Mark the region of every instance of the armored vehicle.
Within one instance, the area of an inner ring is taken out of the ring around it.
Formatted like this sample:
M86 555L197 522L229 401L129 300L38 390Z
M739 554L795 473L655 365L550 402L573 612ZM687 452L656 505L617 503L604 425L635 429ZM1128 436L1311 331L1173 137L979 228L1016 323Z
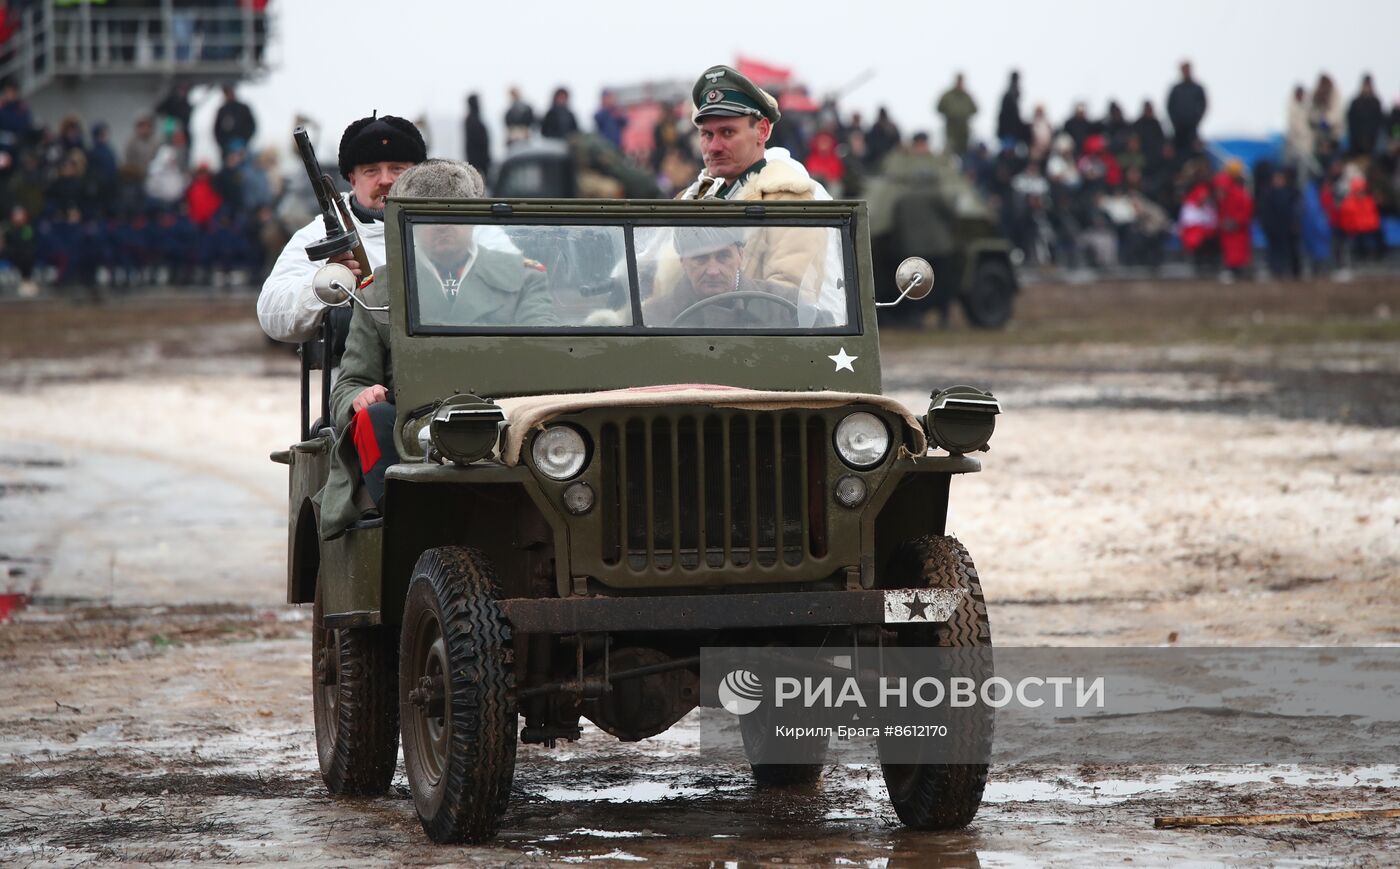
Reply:
M574 133L566 140L536 138L512 146L491 179L491 193L502 198L652 198L661 195L653 177L629 163L611 143L594 134Z
M580 737L582 718L626 742L665 732L702 701L696 658L702 648L814 644L990 646L990 631L978 577L966 548L944 531L951 479L977 470L999 409L994 398L969 387L939 389L919 416L883 394L866 207L852 202L739 203L394 199L387 209L386 306L375 306L336 265L318 272L317 290L327 302L352 302L386 323L394 370L395 442L401 460L387 471L382 513L322 539L317 502L344 419L309 425L312 371L333 361L315 345L304 348L302 440L272 457L290 471L288 601L314 606L314 715L322 776L332 794L383 792L395 771L398 737L418 816L433 841L477 841L493 836L507 807L518 742L553 745ZM448 230L467 242L508 252L545 279L554 300L548 317L519 321L444 308L441 283L424 277L425 240ZM912 828L947 829L968 824L981 802L986 765L889 764L883 768L895 811ZM756 764L753 773L759 787L814 781L822 772L825 742L801 764ZM911 259L896 276L910 305L933 284L930 265Z
M895 264L905 257L916 256L930 260L938 276L933 301L945 320L954 300L959 303L969 324L979 328L1000 328L1010 320L1018 287L1011 259L1011 245L999 232L995 215L952 158L940 154L894 153L883 162L880 174L870 180L867 196L877 297L886 302L899 294L892 279ZM917 306L904 306L886 312L887 321L904 322L922 313Z

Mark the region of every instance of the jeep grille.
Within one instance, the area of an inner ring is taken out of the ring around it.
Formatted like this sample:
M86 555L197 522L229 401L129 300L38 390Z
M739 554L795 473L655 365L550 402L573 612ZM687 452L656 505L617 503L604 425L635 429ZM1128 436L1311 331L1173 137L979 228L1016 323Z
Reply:
M632 570L669 569L678 563L684 569L787 565L793 567L827 554L826 499L827 423L817 414L800 412L764 413L720 410L629 418L625 423L606 423L599 433L603 560L608 567L624 564Z

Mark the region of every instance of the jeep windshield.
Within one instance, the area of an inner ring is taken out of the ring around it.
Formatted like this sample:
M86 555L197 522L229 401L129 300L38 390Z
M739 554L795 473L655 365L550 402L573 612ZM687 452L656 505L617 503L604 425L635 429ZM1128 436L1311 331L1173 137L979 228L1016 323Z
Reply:
M505 332L611 334L857 334L860 302L850 290L854 283L848 224L816 221L617 220L612 222L565 220L492 220L443 215L411 215L404 231L409 331L419 335L486 334Z

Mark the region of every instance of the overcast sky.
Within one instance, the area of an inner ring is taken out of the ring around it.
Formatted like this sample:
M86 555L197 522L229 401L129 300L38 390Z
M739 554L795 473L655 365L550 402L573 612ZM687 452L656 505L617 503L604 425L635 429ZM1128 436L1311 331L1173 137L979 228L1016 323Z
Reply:
M1117 97L1132 118L1145 97L1154 100L1159 112L1180 60L1190 58L1211 102L1202 130L1206 136L1259 135L1282 129L1284 103L1293 85L1329 71L1349 100L1365 70L1373 73L1386 106L1400 99L1400 3L1395 0L1275 0L1271 2L1058 0L1054 2L796 2L694 3L497 0L274 0L279 39L270 76L241 90L259 116L259 144L290 137L292 116L301 111L319 119L326 133L322 151L332 151L345 124L371 111L430 118L433 155L460 157L465 94L479 92L497 150L506 87L516 82L539 111L556 85L569 85L580 122L590 129L599 89L605 85L674 78L692 80L711 63L731 63L740 54L792 69L818 95L837 90L869 69L874 75L841 100L845 110L860 109L868 120L877 105L887 105L906 133L935 126L931 103L961 69L981 109L974 122L977 135L990 136L1009 69L1021 69L1024 113L1040 102L1061 122L1076 100L1086 100L1096 117ZM214 96L200 106L195 129L208 128L217 102Z

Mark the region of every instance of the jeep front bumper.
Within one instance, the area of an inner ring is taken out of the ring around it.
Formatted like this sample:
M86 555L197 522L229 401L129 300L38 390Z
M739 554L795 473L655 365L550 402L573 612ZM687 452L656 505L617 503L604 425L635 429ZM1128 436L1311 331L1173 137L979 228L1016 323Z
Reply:
M815 626L834 626L946 622L952 615L965 592L958 590L928 589L826 591L669 596L548 598L513 598L499 601L504 613L516 632L552 634L563 633Z

